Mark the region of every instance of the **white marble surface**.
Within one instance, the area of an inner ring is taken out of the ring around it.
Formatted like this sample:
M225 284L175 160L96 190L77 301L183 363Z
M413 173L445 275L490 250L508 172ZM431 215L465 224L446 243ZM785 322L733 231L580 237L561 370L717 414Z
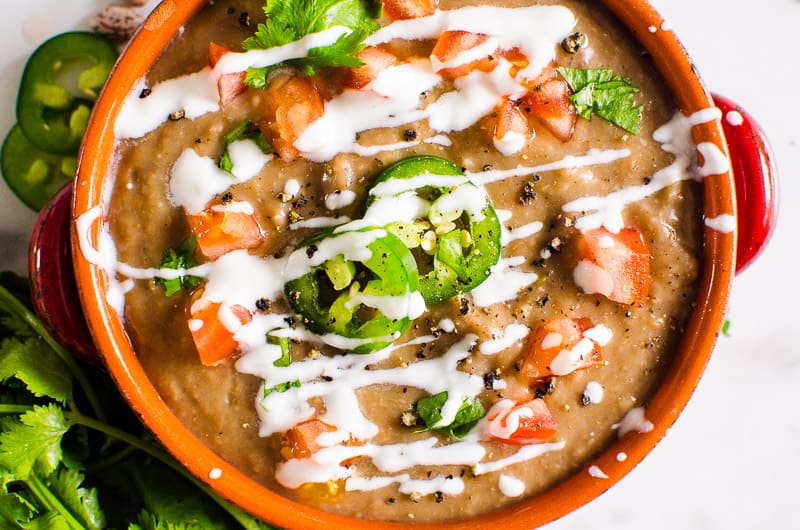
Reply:
M800 516L796 512L800 458L800 415L797 397L800 386L800 332L793 303L800 298L800 283L795 282L798 237L793 233L800 225L800 182L800 109L795 100L800 81L798 28L800 24L800 0L652 0L690 51L709 88L742 104L760 121L772 143L780 175L782 207L776 231L764 255L736 279L729 313L731 337L722 337L697 392L667 438L632 473L599 499L548 526L548 530L608 529L623 530L787 529L800 527ZM10 8L0 20L0 104L0 131L6 131L12 123L16 89L25 58L46 36L70 29L87 27L88 15L107 2L100 0L29 0L4 3ZM27 237L34 218L0 182L0 267L23 271Z

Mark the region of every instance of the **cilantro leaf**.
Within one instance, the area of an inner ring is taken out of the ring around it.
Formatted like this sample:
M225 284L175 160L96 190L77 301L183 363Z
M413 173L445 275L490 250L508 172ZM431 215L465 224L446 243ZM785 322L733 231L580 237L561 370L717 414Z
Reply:
M636 134L640 131L639 125L642 115L642 106L636 106L632 95L638 93L639 89L631 85L631 78L622 78L615 75L611 69L578 69L559 67L558 70L570 86L573 91L571 98L579 115L588 121L595 114L629 132Z
M61 439L70 427L61 408L54 404L36 406L31 410L21 415L18 420L9 423L0 434L0 466L9 470L17 477L26 477L34 470L43 476L53 473L62 459Z
M446 426L434 427L442 418L442 410L448 398L448 392L444 391L437 394L420 399L415 405L416 413L425 424L427 428L416 432L422 432L433 430L454 438L463 438L485 414L485 409L476 397L465 397L462 402L452 422Z
M295 381L290 381L279 383L272 387L264 388L262 397L265 398L274 392L284 393L285 392L292 388L298 388L301 386L301 382L298 380L293 380Z
M18 524L20 527L26 530L73 530L65 517L61 513L54 511L50 511L25 523Z
M291 356L290 341L288 337L278 337L267 335L267 342L272 345L278 345L281 349L281 357L272 364L277 367L288 367L291 363ZM299 380L298 385L299 387Z
M6 523L12 527L16 527L20 523L26 523L30 521L35 514L35 507L33 506L17 493L0 493L0 523Z
M194 257L197 249L197 241L195 236L191 236L174 249L169 249L162 260L160 267L162 269L189 269L200 264ZM156 285L163 285L165 289L165 294L169 297L184 289L190 289L196 287L202 280L202 278L189 275L184 275L172 279L156 278L153 280Z
M73 469L61 468L53 477L49 485L54 494L60 499L62 503L88 530L101 530L106 527L105 516L100 507L97 490L94 488L88 489L82 486L85 477L78 471Z
M249 68L244 81L246 85L256 88L263 88L267 86L269 73L282 66L291 66L306 75L312 75L321 68L334 67L360 67L364 62L353 56L364 48L364 41L369 34L380 27L376 20L381 16L382 4L371 0L268 0L264 10L267 20L266 24L259 24L254 35L243 42L244 50L267 49L288 44L309 35L336 26L344 26L352 31L342 35L333 44L310 49L307 57L292 59L280 64L261 68Z
M4 339L0 345L0 382L4 382L13 377L24 383L28 390L38 397L49 397L63 404L71 400L72 396L72 381L68 369L60 358L47 346L40 339L31 337L22 339L12 337Z
M224 136L224 149L219 161L218 167L231 174L233 167L233 163L229 153L229 146L236 142L244 140L250 140L254 142L264 154L269 154L274 152L274 148L269 143L263 133L249 120L245 120Z
M137 517L137 523L131 523L127 530L202 530L202 527L197 524L171 521L165 521L161 520L151 513L146 510L142 510Z

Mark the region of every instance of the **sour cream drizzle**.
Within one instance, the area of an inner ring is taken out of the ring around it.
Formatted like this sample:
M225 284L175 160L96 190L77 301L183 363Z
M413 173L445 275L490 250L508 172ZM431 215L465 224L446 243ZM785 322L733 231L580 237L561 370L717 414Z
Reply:
M704 143L697 146L704 158L704 165L697 170L695 148L691 135L692 126L721 118L721 112L716 108L709 108L697 112L688 117L679 112L666 124L657 129L653 134L653 139L660 143L663 150L676 155L673 163L659 170L652 175L648 183L644 185L626 187L605 196L586 196L567 203L561 208L566 212L593 212L578 219L575 226L580 230L589 230L603 226L612 233L618 233L624 226L622 211L627 205L644 199L672 184L693 178L694 173L701 177L726 172L729 168L728 160L716 144Z

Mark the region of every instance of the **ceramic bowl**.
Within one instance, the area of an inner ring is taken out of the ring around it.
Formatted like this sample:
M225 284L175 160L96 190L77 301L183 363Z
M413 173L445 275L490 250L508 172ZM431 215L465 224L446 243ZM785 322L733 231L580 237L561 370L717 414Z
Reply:
M696 305L665 378L647 404L647 416L655 427L648 433L627 433L586 466L599 465L610 477L600 481L583 470L544 493L501 510L467 520L415 526L442 529L481 526L511 529L530 529L556 519L597 497L635 467L667 432L694 391L711 354L724 318L733 274L750 262L766 241L776 213L775 186L768 148L759 128L745 112L745 122L736 128L720 119L693 127L694 143L711 142L725 154L731 146L733 171L704 178L704 217L739 213L737 230L725 233L706 227L702 271ZM289 500L259 484L212 452L178 420L160 397L137 358L119 316L107 301L108 278L105 272L85 259L78 246L73 230L72 252L78 289L88 327L101 357L126 399L167 449L198 477L223 496L270 523L290 528L396 528L403 524L353 519L325 512ZM106 176L111 166L115 140L113 126L125 96L147 71L176 33L207 0L166 0L158 6L124 52L96 106L83 145L79 171L75 184L71 216L73 220L93 209L102 208L109 193ZM647 3L640 0L601 0L647 51L686 116L716 104L702 83L691 60L672 31L664 30L664 19ZM68 339L75 332L60 326L68 313L81 314L59 300L60 286L69 280L69 262L55 256L49 261L45 256L66 245L65 237L57 244L52 242L55 231L62 230L68 216L69 192L65 192L42 214L32 241L31 270L39 311L60 337ZM98 246L99 225L89 227L89 245ZM716 103L723 111L735 109L731 103L718 97ZM222 469L220 478L210 479L210 470ZM56 263L63 268L55 280L52 270ZM622 451L629 457L620 463L615 456ZM740 239L737 259L737 233Z

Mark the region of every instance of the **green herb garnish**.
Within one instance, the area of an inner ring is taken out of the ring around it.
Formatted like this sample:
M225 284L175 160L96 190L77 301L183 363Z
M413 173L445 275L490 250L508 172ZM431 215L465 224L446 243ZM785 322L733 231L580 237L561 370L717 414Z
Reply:
M368 35L380 26L375 20L381 16L382 3L369 0L268 0L264 9L267 19L266 24L259 24L255 35L245 40L242 47L246 50L267 49L288 44L299 40L307 35L325 30L335 26L344 26L352 31L343 35L330 45L310 49L306 57L291 59L279 64L260 68L249 68L246 74L245 84L255 88L266 88L269 72L285 66L293 67L306 75L313 75L319 68L334 67L359 67L364 63L354 55L364 48L364 41Z
M632 96L640 90L632 85L630 78L617 76L609 69L576 69L559 67L558 71L567 81L574 93L570 97L579 115L590 121L593 113L631 133L638 134L640 130L639 125L642 115L642 106L636 106Z
M281 357L272 364L277 367L288 367L291 363L291 358L290 339L287 337L280 337L268 335L266 341L270 344L279 346L281 349Z
M423 432L434 430L455 438L463 438L485 414L485 409L476 397L468 397L464 398L453 420L449 425L438 427L432 427L442 420L442 410L448 398L448 392L444 391L437 394L420 399L415 405L415 410L418 416L425 424L426 428L415 432Z
M72 530L98 530L109 528L136 530L194 529L199 528L263 530L271 528L220 497L201 481L194 477L156 443L127 407L105 372L81 365L51 337L30 310L4 287L0 285L0 528ZM1 276L0 283L7 286L6 277Z
M245 120L224 136L224 149L219 161L218 167L231 174L233 167L233 163L230 157L229 150L229 146L233 143L244 140L253 140L265 155L275 152L273 148L269 143L263 133L249 120Z
M189 269L200 264L194 257L197 249L197 241L195 236L191 236L184 241L177 248L168 250L163 259L160 266L161 269ZM165 289L165 294L169 297L183 289L190 289L196 287L202 280L202 278L189 275L183 275L173 279L157 278L153 280L156 285L163 285Z
M730 321L726 319L723 324L722 327L721 331L724 336L729 337L731 336L729 330L730 332Z
M286 392L292 388L299 388L301 385L301 381L297 380L276 384L275 386L264 389L262 398L265 398L274 392L282 393Z

